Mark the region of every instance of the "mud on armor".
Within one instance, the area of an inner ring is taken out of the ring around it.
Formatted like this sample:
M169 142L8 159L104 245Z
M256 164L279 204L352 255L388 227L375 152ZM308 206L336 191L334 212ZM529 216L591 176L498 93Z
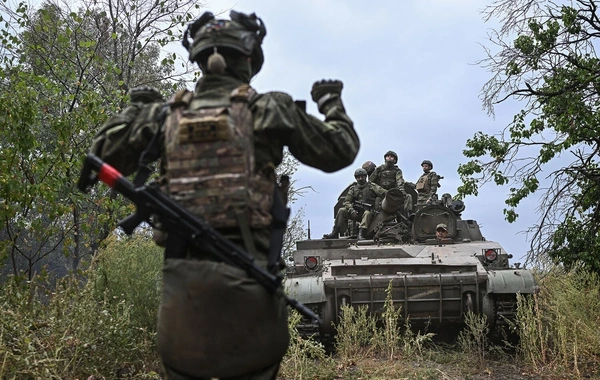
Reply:
M265 173L257 171L255 165L253 116L248 106L248 102L255 93L249 85L242 85L231 93L229 106L189 109L191 93L177 95L173 101L172 112L166 124L165 136L168 191L171 197L193 213L202 217L216 228L224 228L237 227L239 214L248 216L249 226L253 228L263 228L271 225L271 210L275 183L273 173ZM183 103L185 107L177 106L178 101Z

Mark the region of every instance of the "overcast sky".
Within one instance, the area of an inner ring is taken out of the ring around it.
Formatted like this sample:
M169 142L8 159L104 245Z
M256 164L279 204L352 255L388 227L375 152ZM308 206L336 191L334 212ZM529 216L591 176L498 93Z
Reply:
M263 44L265 59L264 67L251 84L260 92L277 91L287 92L295 99L307 99L309 112L322 118L310 98L310 89L314 81L325 78L341 79L344 83L342 98L361 141L361 147L355 163L331 175L303 165L295 175L299 186L312 186L316 192L309 192L292 206L294 210L304 206L306 215L305 222L310 221L312 239L330 231L333 224L333 207L339 194L353 179L353 171L369 159L381 165L385 151L394 150L399 156L399 165L407 181L415 182L422 173L420 163L425 159L431 160L437 173L444 177L439 195L447 192L453 195L460 184L457 172L458 164L468 162L462 154L466 141L479 131L494 134L502 130L512 119L519 105L515 102L497 107L495 119L488 116L482 109L479 91L490 75L476 63L485 56L482 45L491 46L486 35L496 25L484 22L481 10L492 1L478 0L333 1L329 0L210 0L204 2L206 9L227 18L230 9L250 13L255 12L265 23L268 32ZM526 253L528 246L526 235L519 233L535 222L535 200L527 201L516 211L521 215L516 223L510 224L504 220L503 210L508 188L489 184L480 189L479 196L465 198L466 209L462 218L478 220L486 239L500 242L506 251L518 259Z

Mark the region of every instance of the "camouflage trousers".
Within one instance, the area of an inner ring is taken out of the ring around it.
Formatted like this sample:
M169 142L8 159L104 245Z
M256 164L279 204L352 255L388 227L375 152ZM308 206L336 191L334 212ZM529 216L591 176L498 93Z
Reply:
M362 213L362 215L359 213L356 217L352 217L349 211L345 208L340 208L336 216L335 221L335 225L339 230L340 234L344 234L348 228L348 221L352 220L360 222L359 228L367 228L373 217L373 213L367 210Z

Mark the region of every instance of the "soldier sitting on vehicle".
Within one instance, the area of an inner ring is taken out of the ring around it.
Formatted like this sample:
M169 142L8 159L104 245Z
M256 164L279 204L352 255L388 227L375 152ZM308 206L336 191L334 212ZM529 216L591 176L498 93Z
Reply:
M376 167L377 167L375 163L371 161L365 161L367 162L363 163L362 168L366 170L368 176L370 177L373 172L375 171Z
M323 239L338 239L340 234L346 233L348 226L348 220L360 221L358 236L358 240L365 240L366 230L372 218L375 204L384 197L386 190L375 184L367 181L367 173L365 169L360 168L355 171L354 176L356 180L346 195L343 207L339 209L335 219L334 226L331 233L323 235Z
M393 188L398 188L402 192L403 200L403 205L399 213L406 217L412 212L412 199L411 195L406 193L405 187L405 181L403 177L402 170L397 166L398 156L395 152L390 150L384 154L384 164L377 167L369 177L369 181L378 184L386 190L389 190Z

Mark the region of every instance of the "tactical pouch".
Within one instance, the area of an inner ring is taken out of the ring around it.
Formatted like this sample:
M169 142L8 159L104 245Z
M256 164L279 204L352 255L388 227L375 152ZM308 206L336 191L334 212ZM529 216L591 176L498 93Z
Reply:
M422 192L425 191L425 181L419 181L418 183L417 181L415 188L418 192Z
M166 259L163 271L163 293L159 316L157 337L159 354L164 364L183 374L199 378L232 377L256 371L274 364L281 360L287 349L289 342L286 305L282 297L270 293L261 285L247 276L244 271L222 263L204 260Z

